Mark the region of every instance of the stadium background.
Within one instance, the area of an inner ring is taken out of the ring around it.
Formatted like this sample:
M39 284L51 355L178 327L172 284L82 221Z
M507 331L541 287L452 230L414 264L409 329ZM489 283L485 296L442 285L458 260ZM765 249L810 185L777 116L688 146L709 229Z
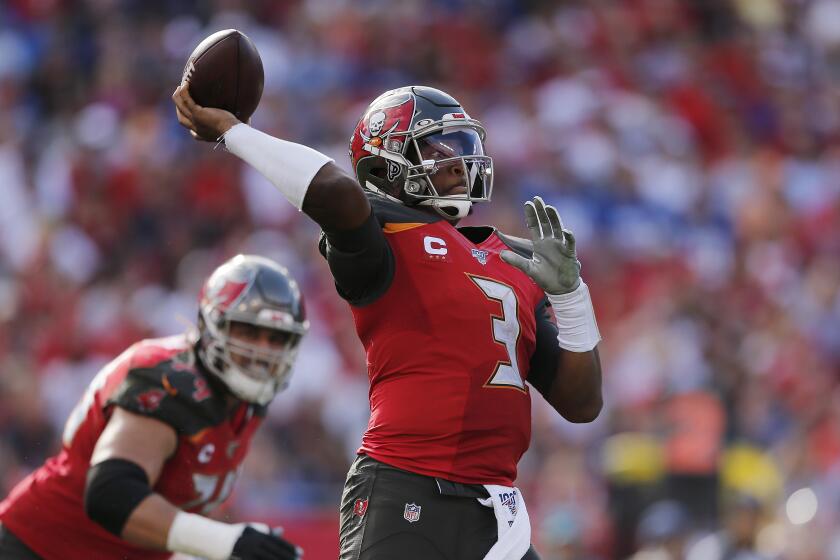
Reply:
M6 0L0 4L0 489L3 493L56 449L63 421L97 368L140 337L180 333L194 319L199 282L216 264L239 251L265 254L286 263L303 284L312 322L290 391L277 399L224 515L282 522L313 559L335 558L337 505L346 468L359 441L368 415L364 361L349 314L336 295L315 243L318 231L257 174L206 144L197 144L177 125L170 99L187 55L205 34L234 26L255 40L266 67L266 90L254 126L318 148L346 166L347 138L368 101L387 88L419 82L447 89L486 125L497 172L494 200L468 220L524 235L520 203L537 193L556 206L575 233L601 325L606 406L598 422L570 426L535 397L533 442L519 469L537 542L546 559L623 559L641 549L688 541L689 558L712 560L726 538L754 539L749 558L840 559L840 242L840 0L819 0L309 1Z

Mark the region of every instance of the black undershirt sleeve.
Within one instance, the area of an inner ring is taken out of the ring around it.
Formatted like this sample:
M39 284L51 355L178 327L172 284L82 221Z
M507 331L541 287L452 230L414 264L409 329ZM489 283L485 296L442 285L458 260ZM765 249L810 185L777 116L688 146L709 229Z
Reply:
M536 309L536 346L530 362L530 367L527 381L548 400L551 389L555 379L559 363L561 350L557 340L558 330L552 319L551 310L545 298Z
M327 260L340 296L355 306L362 306L371 303L386 292L390 285L394 275L394 256L375 215L372 211L365 222L357 228L350 230L323 232L319 244L319 250Z

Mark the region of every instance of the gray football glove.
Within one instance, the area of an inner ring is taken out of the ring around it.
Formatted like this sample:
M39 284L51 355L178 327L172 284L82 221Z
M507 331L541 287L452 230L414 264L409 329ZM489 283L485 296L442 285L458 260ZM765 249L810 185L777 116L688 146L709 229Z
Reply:
M571 231L564 229L562 221L556 209L546 203L538 196L525 204L526 225L530 231L533 244L533 254L530 260L508 250L501 251L500 256L503 261L521 270L529 276L548 294L564 294L576 290L580 284L580 263L576 257L575 239Z

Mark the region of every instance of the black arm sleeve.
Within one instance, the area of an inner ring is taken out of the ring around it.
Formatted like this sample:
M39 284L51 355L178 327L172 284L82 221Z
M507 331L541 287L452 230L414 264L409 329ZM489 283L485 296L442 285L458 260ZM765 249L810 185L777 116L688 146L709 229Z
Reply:
M558 330L552 319L548 302L544 299L535 311L536 315L536 346L530 362L530 367L527 381L547 399L549 395L556 376L559 363L561 350L557 340Z
M152 493L146 473L137 463L122 459L109 459L93 466L88 470L84 495L84 508L88 517L114 535L120 537L125 524L131 514L144 499Z
M371 303L387 291L394 277L394 256L375 215L372 211L365 222L357 228L351 230L323 232L319 244L319 250L328 261L339 295L353 305L360 306Z

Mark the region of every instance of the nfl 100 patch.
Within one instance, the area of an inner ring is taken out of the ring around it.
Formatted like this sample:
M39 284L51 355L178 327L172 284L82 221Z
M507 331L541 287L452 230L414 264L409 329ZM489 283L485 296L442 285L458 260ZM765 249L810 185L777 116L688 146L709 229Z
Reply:
M488 251L472 248L471 250L471 254L481 265L486 265L488 256L489 255Z

